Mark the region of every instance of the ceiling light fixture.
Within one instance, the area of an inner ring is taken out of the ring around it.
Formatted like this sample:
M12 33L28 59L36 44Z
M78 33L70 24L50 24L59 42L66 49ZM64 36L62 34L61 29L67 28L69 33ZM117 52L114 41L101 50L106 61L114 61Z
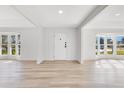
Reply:
M61 10L58 11L59 14L63 14L63 11Z
M120 16L120 13L116 13L115 16Z

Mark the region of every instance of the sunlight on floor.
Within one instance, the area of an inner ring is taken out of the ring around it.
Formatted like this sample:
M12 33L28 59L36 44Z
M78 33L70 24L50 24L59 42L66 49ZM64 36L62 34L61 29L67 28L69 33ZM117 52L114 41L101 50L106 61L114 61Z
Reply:
M5 63L11 63L15 61L11 60L0 60L0 62Z
M20 62L15 60L0 60L0 70L1 80L3 80L5 83L4 79L8 79L10 80L8 81L12 81L13 79L13 77L18 77L17 81L18 80L19 80L21 76L20 72L18 75L16 68L17 69L18 67L19 70L22 69L22 66ZM9 70L8 71L8 69L9 69ZM7 78L5 78L5 77L6 77ZM11 78L12 79L10 79L10 78ZM15 79L14 78L14 80L15 80ZM2 82L3 81L1 81L1 82Z
M95 67L98 68L124 68L124 60L109 60L111 59L107 60L106 59L104 60L97 60L95 64Z

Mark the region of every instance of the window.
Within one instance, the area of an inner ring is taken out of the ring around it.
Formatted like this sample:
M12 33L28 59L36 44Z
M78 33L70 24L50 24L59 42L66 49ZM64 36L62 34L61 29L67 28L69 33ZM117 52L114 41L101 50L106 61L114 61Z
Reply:
M100 53L100 54L104 54L104 37L102 36L100 36L99 45L100 43L100 51L99 49Z
M98 53L98 35L96 38L96 56Z
M19 56L20 54L20 52L21 48L20 50L21 46L20 35L20 34L17 36L18 40L17 38L18 43L17 41L18 53Z
M10 36L11 46L11 55L16 55L16 35L12 35Z
M112 53L113 55L113 41L112 36L108 36L106 37L107 41L107 54L111 55Z
M5 32L0 32L0 55L3 56L15 56L20 55L21 48L20 50L21 46L20 35L19 33L10 33L12 32L5 33L7 32L3 33Z
M97 35L96 38L96 55L124 55L124 35L112 35L104 34L106 35L101 34L103 35Z
M2 35L2 46L1 44L2 50L2 55L7 55L8 53L8 36L6 35Z
M116 51L117 55L124 55L124 36L117 36L116 39Z
M104 40L104 36L99 36L99 34L96 38L96 55L100 55L98 54L103 55L104 53L104 45L105 47Z

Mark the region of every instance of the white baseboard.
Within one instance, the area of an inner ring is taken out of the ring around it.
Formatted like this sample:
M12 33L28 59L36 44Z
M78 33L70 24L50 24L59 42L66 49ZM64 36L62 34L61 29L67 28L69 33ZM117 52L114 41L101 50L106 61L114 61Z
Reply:
M52 62L57 61L63 61L74 62L81 63L77 60L44 60L41 62L45 62L52 61L50 62L54 61Z

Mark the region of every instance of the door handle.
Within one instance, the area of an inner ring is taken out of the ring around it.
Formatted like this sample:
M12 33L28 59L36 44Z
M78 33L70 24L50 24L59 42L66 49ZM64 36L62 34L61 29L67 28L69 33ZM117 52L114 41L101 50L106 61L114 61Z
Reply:
M65 41L65 48L67 48L67 45Z

